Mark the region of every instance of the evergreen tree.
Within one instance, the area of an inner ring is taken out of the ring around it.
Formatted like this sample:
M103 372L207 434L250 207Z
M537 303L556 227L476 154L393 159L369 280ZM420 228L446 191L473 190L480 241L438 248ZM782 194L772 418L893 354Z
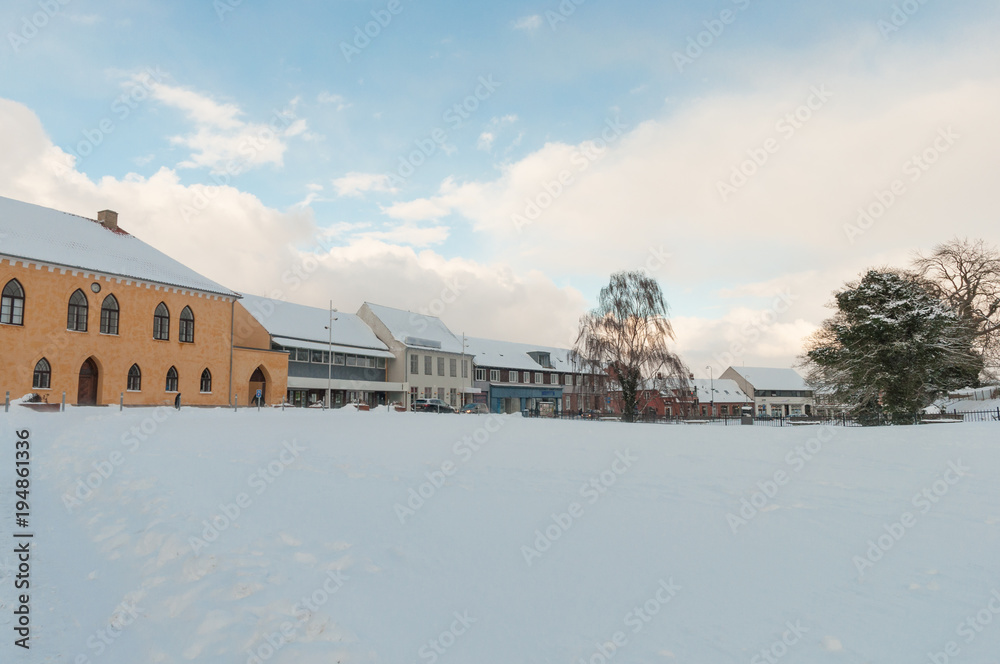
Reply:
M982 355L974 348L975 332L951 306L937 297L928 285L912 274L871 270L858 282L849 284L835 296L836 315L826 321L810 342L804 360L810 383L831 391L843 403L856 404L856 415L863 419L886 414L898 422L910 422L913 415L949 390L977 384L983 365Z

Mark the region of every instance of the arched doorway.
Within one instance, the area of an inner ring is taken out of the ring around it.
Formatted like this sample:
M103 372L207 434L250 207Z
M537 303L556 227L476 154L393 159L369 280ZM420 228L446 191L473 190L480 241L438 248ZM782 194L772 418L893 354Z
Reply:
M88 358L80 368L78 386L77 405L86 406L92 406L97 405L98 389L98 369L96 364L92 358Z
M249 405L257 405L258 401L257 394L259 390L260 396L260 404L263 405L267 403L266 381L266 377L261 367L257 367L250 378L249 385Z

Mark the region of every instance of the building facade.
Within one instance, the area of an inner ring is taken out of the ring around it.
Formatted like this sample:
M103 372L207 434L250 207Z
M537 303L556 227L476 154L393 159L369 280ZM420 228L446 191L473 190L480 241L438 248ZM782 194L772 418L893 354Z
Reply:
M746 393L754 403L755 413L759 416L790 417L813 415L816 405L815 392L796 371L790 369L755 367L730 367L719 377L734 381L740 389Z
M284 394L285 373L283 358L266 347L233 347L233 325L237 294L191 270L117 227L117 213L105 210L94 220L0 197L0 360L0 390L9 391L13 399L36 393L42 401L81 405L125 404L130 405L174 404L227 405L238 399L245 405L260 391L266 404L274 394Z
M265 330L267 338L259 341L287 355L288 378L286 399L288 403L300 407L341 407L348 404L384 405L393 400L400 400L405 387L400 383L389 383L388 377L394 357L387 347L357 315L274 300L244 294L237 306ZM239 313L237 327L241 329Z
M358 316L387 347L394 358L389 362L387 376L389 382L400 386L400 391L392 393L392 399L410 409L415 399L438 398L457 408L471 401L476 391L472 385L472 358L467 354L462 340L454 335L439 318L365 302L358 312Z

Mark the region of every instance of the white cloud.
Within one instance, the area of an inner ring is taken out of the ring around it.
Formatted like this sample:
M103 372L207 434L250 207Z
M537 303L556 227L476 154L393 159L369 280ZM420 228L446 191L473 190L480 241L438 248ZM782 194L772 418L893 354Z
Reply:
M132 80L148 87L152 98L167 106L180 110L195 124L195 130L191 133L170 138L171 143L189 148L192 155L177 165L182 168L208 168L215 172L236 169L240 171L267 164L281 166L287 146L285 139L298 136L306 140L316 140L322 137L309 132L306 119L296 118L293 110L299 99L292 99L290 109L275 111L266 122L248 122L242 119L245 114L236 104L218 102L203 94L159 81L136 77Z
M477 144L477 149L489 152L491 150L496 137L492 132L483 132L479 137Z
M536 30L542 26L543 20L541 16L536 14L537 15L530 15L519 18L513 24L513 29L527 32L531 32Z
M353 104L347 102L343 96L324 91L318 95L317 100L320 104L327 105L333 105L338 112L350 108Z
M333 180L333 184L339 196L357 196L370 191L392 193L396 191L392 186L389 176L382 174L351 172L344 176Z
M0 161L0 195L93 218L98 210L115 209L123 229L229 288L324 307L331 296L340 310L354 311L366 300L413 310L435 310L454 331L543 344L568 343L569 332L586 303L575 289L558 286L538 271L516 272L503 263L484 264L400 245L428 246L445 240L448 229L407 224L375 232L365 223L342 223L318 230L311 209L295 207L284 212L268 207L254 196L229 186L182 185L175 171L164 167L148 179L132 173L121 179L106 176L95 183L73 167L73 158L51 143L36 115L24 105L0 98L0 144L5 148L5 159ZM458 286L459 298L442 309L441 295ZM322 189L321 185L306 186L314 194Z

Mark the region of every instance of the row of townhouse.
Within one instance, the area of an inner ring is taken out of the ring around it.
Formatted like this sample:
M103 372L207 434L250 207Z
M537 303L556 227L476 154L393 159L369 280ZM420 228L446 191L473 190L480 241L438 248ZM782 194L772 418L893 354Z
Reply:
M621 409L606 376L592 374L569 349L457 336L439 318L365 302L355 314L236 293L174 260L119 228L116 212L104 210L94 220L0 197L0 349L0 388L17 397L33 392L46 402L64 399L70 404L170 404L183 395L183 403L199 405L266 404L336 407L352 403L411 405L418 398L438 398L457 408L468 403L486 403L492 413L530 412L541 415ZM730 415L752 401L758 414L809 415L814 402L812 393L794 370L732 367L714 381L693 380L682 389L666 390L651 383L643 388L643 409L659 416Z

